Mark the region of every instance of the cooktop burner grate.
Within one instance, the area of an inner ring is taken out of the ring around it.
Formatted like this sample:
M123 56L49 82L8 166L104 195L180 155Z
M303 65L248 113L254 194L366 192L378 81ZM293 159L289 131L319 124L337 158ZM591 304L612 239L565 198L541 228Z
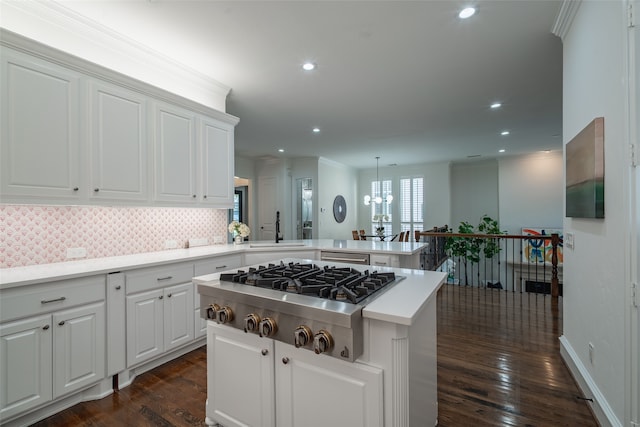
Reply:
M288 263L280 262L280 264L270 264L266 266L252 267L247 270L239 270L234 273L224 273L220 275L220 280L282 291L314 296L327 299L350 302L356 304L360 302L385 286L394 282L396 278L393 272L361 271L347 267L332 267L328 266L320 267L314 264Z

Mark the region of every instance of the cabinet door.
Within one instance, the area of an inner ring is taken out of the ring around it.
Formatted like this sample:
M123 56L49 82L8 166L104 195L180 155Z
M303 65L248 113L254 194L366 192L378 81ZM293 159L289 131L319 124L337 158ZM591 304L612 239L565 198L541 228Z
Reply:
M202 181L202 198L201 202L220 207L232 208L234 195L234 131L232 126L226 125L210 119L205 118L201 120L200 138Z
M240 330L218 325L209 320L207 334L207 418L228 427L270 427L275 426L275 413L273 348L273 340L261 338L253 334L246 334Z
M185 110L165 105L156 105L154 114L155 120L154 146L155 180L155 199L159 201L190 203L196 204L197 200L195 177L196 173L195 152L196 148L195 129L195 114Z
M383 426L383 373L381 369L358 363L350 363L294 347L280 342L276 342L275 362L277 407L275 412L279 427L291 427L295 426L316 427L332 426L369 427Z
M51 400L52 396L52 331L50 314L0 325L0 390L0 419L5 419Z
M95 82L90 85L90 115L89 120L91 169L90 174L91 180L89 192L90 198L145 201L148 197L147 188L147 170L146 102L144 97L133 92L105 84Z
M60 312L53 314L53 322L54 334L53 339L54 385L54 398L61 396L101 380L105 377L105 301Z
M165 288L164 293L164 314L163 318L164 322L164 350L167 351L173 348L178 347L194 340L194 310L193 283L185 283L187 284L178 285Z
M127 366L130 367L144 361L163 353L163 301L164 297L162 288L154 290L131 295L126 297L127 302Z
M3 48L1 79L0 109L2 114L1 153L2 164L1 193L5 196L39 197L38 201L63 199L70 200L78 199L81 190L79 180L79 102L78 75L64 68L19 54Z

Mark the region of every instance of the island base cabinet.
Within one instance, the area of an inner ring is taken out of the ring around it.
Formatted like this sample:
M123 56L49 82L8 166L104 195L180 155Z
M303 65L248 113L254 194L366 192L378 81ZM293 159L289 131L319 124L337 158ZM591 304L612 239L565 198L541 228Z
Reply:
M50 315L44 315L0 325L0 378L0 419L3 420L52 400L52 332Z
M290 345L276 341L275 363L277 404L276 417L278 427L293 427L298 426L313 427L336 426L363 427L383 427L383 370L376 367L334 359L324 355L318 355L305 349L297 349Z
M222 326L210 321L207 332L207 425L218 423L226 427L255 426L265 427L316 426L383 427L383 370L377 367L334 359L324 355L317 355L307 349L297 349L293 346Z
M274 345L272 340L259 338L259 336L219 326L212 322L207 322L207 405L206 412L208 425L220 424L226 427L275 427L274 373L273 354Z

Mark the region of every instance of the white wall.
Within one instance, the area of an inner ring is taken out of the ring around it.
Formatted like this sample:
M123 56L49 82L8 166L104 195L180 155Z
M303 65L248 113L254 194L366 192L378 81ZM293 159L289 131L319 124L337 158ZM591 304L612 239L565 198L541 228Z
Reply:
M357 228L358 211L359 207L356 202L357 188L357 173L355 169L346 166L328 159L320 158L318 165L318 178L317 191L318 195L317 204L319 212L318 217L318 232L317 236L320 238L339 239L351 239L351 231ZM342 195L345 199L347 207L347 213L344 222L340 223L336 222L333 215L333 201L337 195Z
M466 221L476 226L484 214L500 221L498 201L498 162L494 160L488 161L466 162L453 165L451 171L451 203L452 221L449 227L456 231L460 222Z
M499 160L499 174L498 183L500 228L511 234L521 234L521 227L533 227L562 228L563 212L564 181L563 170L564 164L562 151L553 151L549 153L538 153L529 155L503 158Z
M631 372L625 372L625 352L629 349L625 314L628 300L625 284L628 280L630 237L629 196L630 180L625 102L628 89L625 65L626 45L626 15L623 1L582 1L563 41L563 140L565 144L596 117L604 116L605 172L605 219L564 218L564 234L573 233L575 237L575 249L564 248L564 331L561 339L563 356L588 395L595 398L594 410L603 425L630 425L625 395L629 395L626 385ZM592 361L589 354L589 343L594 347Z

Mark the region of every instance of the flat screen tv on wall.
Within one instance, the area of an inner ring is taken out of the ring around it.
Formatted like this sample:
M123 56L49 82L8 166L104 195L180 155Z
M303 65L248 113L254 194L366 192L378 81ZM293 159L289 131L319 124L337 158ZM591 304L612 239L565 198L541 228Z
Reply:
M570 141L566 144L566 216L580 218L604 218L604 117L598 117L591 122Z

